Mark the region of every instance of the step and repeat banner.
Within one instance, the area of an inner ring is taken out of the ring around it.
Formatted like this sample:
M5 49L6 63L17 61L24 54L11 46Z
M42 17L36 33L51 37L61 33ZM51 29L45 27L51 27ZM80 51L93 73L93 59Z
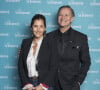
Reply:
M32 16L39 13L45 15L47 23L47 33L52 31L56 29L57 27L57 14L56 16L59 7L63 5L69 5L74 9L76 16L75 14L75 19L72 25L73 28L88 35L89 45L90 49L91 61L92 62L89 72L88 70L88 74L84 82L81 86L81 90L100 90L100 0L0 0L0 90L21 90L20 87L20 80L18 74L18 70L17 66L18 60L18 50L20 47L22 40L22 39L26 38L31 37L30 27L30 23Z

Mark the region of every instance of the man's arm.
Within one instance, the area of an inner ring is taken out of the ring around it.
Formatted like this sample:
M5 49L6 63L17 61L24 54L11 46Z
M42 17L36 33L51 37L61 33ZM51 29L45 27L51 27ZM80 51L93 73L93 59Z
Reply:
M82 41L80 53L80 60L81 64L78 78L78 81L81 85L84 80L86 76L90 66L91 62L90 60L89 49L88 42L86 34L83 39L82 37Z

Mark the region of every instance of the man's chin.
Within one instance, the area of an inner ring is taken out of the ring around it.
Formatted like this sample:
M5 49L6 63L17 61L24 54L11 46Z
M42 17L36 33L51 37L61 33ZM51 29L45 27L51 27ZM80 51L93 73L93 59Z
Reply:
M60 28L64 28L66 26L60 25Z

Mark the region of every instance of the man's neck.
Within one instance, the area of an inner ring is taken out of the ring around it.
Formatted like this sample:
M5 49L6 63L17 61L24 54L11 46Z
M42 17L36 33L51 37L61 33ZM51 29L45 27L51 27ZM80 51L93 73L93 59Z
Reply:
M68 31L71 26L66 26L68 27L60 27L60 31L63 33L67 31Z

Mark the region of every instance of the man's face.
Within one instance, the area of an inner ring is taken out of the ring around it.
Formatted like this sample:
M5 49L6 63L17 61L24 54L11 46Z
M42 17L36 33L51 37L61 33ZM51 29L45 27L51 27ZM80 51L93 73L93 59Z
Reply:
M74 18L70 9L71 8L62 8L59 13L58 16L58 22L61 27L66 27L70 26L72 21L73 21Z

